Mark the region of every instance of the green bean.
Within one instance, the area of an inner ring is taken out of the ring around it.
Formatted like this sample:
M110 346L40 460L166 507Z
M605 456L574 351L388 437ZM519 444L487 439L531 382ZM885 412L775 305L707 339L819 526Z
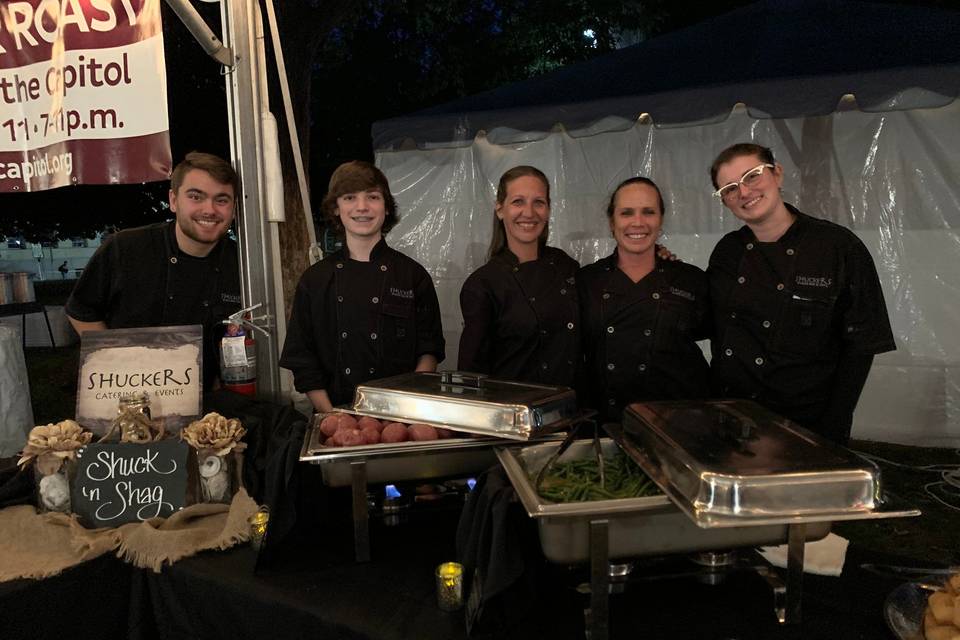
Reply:
M660 494L659 489L633 461L621 452L609 458L605 458L605 482L601 484L599 469L595 457L555 463L546 473L539 488L541 497L554 502L571 502L639 497Z

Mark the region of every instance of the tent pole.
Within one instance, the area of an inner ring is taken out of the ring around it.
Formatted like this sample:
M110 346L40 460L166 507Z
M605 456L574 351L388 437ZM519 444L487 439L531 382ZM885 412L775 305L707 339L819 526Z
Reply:
M265 213L266 184L263 166L260 160L263 156L263 133L261 123L261 93L267 87L260 87L261 77L259 66L263 62L257 54L255 27L260 16L256 0L221 0L221 10L225 44L234 52L236 63L225 75L228 117L232 160L241 180L243 194L238 204L238 236L240 252L243 307L249 307L259 303L266 313L255 323L268 334L257 339L258 397L276 401L281 399L276 318L276 285L273 277L277 229L268 222Z

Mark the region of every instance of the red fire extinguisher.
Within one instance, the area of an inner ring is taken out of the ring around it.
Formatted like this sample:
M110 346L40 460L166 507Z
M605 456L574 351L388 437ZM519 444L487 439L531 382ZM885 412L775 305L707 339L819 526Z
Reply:
M253 327L249 320L249 315L242 318L241 314L250 310L244 310L232 315L224 322L227 328L220 345L220 375L222 387L227 390L246 395L255 396L257 391L257 368L255 340L253 334Z

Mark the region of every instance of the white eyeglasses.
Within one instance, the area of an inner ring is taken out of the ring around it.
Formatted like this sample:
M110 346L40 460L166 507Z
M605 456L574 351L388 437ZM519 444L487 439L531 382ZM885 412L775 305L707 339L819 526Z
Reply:
M713 196L720 198L722 200L726 200L738 192L741 186L751 187L757 185L765 169L774 169L775 165L767 163L763 163L745 172L737 182L732 182L721 187L713 192Z

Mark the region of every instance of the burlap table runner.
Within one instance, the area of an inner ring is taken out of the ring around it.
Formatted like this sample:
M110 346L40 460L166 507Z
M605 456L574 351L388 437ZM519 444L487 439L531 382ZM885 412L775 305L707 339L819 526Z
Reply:
M0 582L21 578L43 578L56 575L68 568L112 551L125 561L142 568L149 568L158 572L164 565L209 549L226 549L249 539L248 519L259 507L242 488L230 504L198 504L187 507L167 518L157 518L138 523L130 523L117 528L85 529L74 516L62 514L37 514L32 506L16 506L0 510Z

